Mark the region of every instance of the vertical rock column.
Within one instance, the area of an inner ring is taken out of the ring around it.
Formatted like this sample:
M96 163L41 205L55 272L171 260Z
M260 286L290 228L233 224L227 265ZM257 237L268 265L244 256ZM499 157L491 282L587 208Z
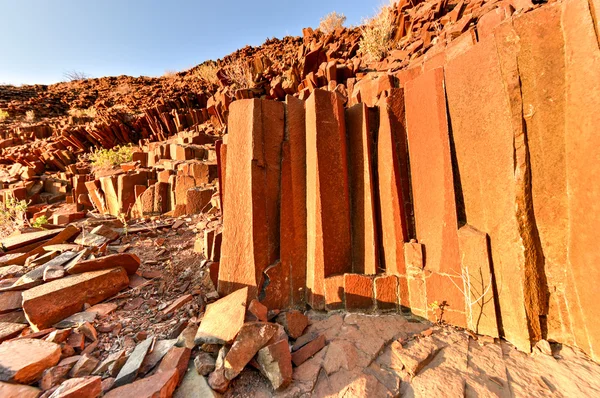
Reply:
M493 35L485 38L470 50L451 61L446 68L446 90L457 164L457 174L460 178L461 194L464 201L464 214L468 224L489 235L491 244L491 257L497 288L501 325L506 339L522 350L529 351L532 341L541 338L541 324L543 287L540 283L538 248L536 244L528 190L530 186L526 139L523 121L519 79L516 73L516 57L511 46L518 42L509 30L500 36L497 32Z
M304 102L292 96L287 96L285 136L282 148L281 173L281 216L280 220L281 236L281 261L265 270L269 282L265 289L265 296L263 304L272 309L282 309L292 305L300 305L305 302L306 280L306 252L307 248L306 211L306 128Z
M317 89L311 95L306 103L306 136L307 194L307 300L313 308L322 309L324 305L324 277L351 272L352 259L351 244L350 208L344 106L335 93Z
M425 72L420 76L406 83L405 94L407 129L415 220L416 237L419 243L424 244L427 300L428 305L436 303L443 307L444 320L459 326L466 326L465 303L463 294L459 288L462 284L458 243L456 205L443 78L443 70L439 68ZM429 311L428 317L434 321L436 315L433 311Z
M577 345L588 352L595 361L600 360L600 307L598 303L598 281L600 281L600 250L598 246L598 231L600 231L600 162L598 157L600 116L600 98L597 94L600 90L600 52L588 2L581 0L566 0L562 5L562 26L565 43L565 81L566 85L565 130L565 147L569 221L568 226L568 299L574 326Z
M226 171L226 187L224 201L227 205L223 220L223 238L218 288L220 294L225 295L247 285L251 296L256 298L263 285L265 269L279 258L279 243L280 237L279 210L281 149L284 132L284 104L272 101L252 99L236 101L231 105L229 116L229 127Z
M379 127L377 145L378 194L381 230L381 263L387 274L399 276L400 295L399 299L402 308L410 308L409 294L401 294L408 291L406 276L406 266L404 256L404 244L414 232L412 226L412 205L410 197L410 188L405 115L404 93L402 89L391 89L389 97L379 102Z
M565 46L561 25L561 6L557 4L526 13L514 19L513 26L519 37L519 52L517 57L523 102L524 118L526 124L531 168L533 210L545 261L544 267L549 289L549 304L547 320L547 339L573 344L573 337L566 297L567 280L567 241L568 237L567 186L565 147Z
M349 156L352 228L352 257L354 273L372 275L378 273L379 263L379 250L376 219L373 164L374 152L374 127L375 121L365 103L360 103L346 110L346 124L349 141Z

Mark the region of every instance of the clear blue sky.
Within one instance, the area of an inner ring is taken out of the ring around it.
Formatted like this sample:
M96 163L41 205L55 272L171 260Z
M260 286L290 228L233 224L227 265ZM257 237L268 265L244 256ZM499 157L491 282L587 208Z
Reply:
M372 16L382 0L161 0L0 0L0 84L48 84L64 80L63 73L73 69L95 77L121 75L161 76L166 71L181 71L209 59L220 58L246 45L260 46L267 37L299 36L303 27L317 27L321 17L332 11L343 13L348 17L346 24L359 24L362 18Z

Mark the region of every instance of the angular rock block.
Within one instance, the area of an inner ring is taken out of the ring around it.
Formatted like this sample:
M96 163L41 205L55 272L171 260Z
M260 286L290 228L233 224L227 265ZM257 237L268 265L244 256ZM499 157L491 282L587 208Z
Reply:
M306 102L307 168L307 240L307 301L314 309L323 309L325 303L323 282L326 277L351 271L352 260L350 206L345 122L343 104L336 94L316 89Z
M394 275L389 275L385 276L380 276L375 278L374 283L376 304L378 310L385 311L391 310L393 311L397 310L399 301L398 292L398 277Z
M407 129L413 199L414 205L416 237L419 243L424 245L426 250L425 269L432 271L451 273L460 273L460 260L458 254L457 221L454 185L445 97L443 82L444 75L442 69L435 69L424 73L415 79L406 83L405 94Z
M546 314L546 289L543 272L540 268L541 252L531 205L531 183L526 140L523 122L523 109L514 47L518 41L511 29L504 29L483 40L471 49L453 60L446 66L446 90L453 137L460 190L459 195L462 201L459 213L474 227L489 234L491 247L491 257L497 286L499 308L505 338L523 351L530 351L531 341L542 338L541 316ZM426 244L427 258L429 258L429 248Z
M126 270L120 267L111 269L91 272L71 276L50 282L30 289L23 293L23 309L28 320L35 332L47 328L69 316L81 311L85 303L94 305L112 296L128 285L129 281Z
M374 285L373 287L374 280L372 276L356 274L344 274L344 298L346 310L351 311L359 310L366 311L371 311L374 307Z
M32 339L22 339L5 342L0 345L0 373L0 380L7 382L29 384L39 379L42 375L43 371L55 365L60 361L61 351L60 345L42 340Z
M106 256L90 260L81 261L73 264L69 263L65 268L65 271L70 274L80 274L85 272L122 267L126 270L128 275L132 275L135 274L141 263L141 262L138 256L132 253L121 253Z
M307 250L306 201L306 131L304 102L292 96L287 96L286 101L286 136L283 144L282 155L281 178L281 264L284 270L289 270L289 284L281 283L284 289L290 289L291 299L290 305L301 305L305 300Z
M194 340L196 344L228 344L233 341L244 322L248 297L248 288L247 287L237 291L210 304L206 307L206 311Z
M381 259L382 265L388 274L401 275L406 273L403 248L403 242L408 241L409 234L413 234L411 225L408 221L408 215L413 213L410 195L409 177L404 98L403 89L392 89L390 95L380 106L380 114L377 148L378 186L379 207L381 223L381 236L382 248Z
M600 102L600 98L597 94L600 89L600 72L597 67L600 61L600 53L588 2L580 0L568 0L562 3L562 13L561 20L565 42L565 77L566 81L565 140L566 171L568 192L568 202L567 206L569 217L568 227L567 298L577 345L590 354L596 361L600 360L600 317L597 299L597 283L600 279L600 249L597 242L598 231L600 227L600 185L599 181L600 169L597 150L600 139L598 132L600 117L597 111ZM595 17L599 11L598 2L594 1Z
M338 310L344 308L344 275L336 275L334 276L326 277L324 280L324 289L325 309L329 311Z
M469 329L479 334L495 337L499 337L497 318L493 285L493 276L489 261L489 256L487 235L468 225L464 225L458 231L464 289L468 290L469 297L466 301L467 320Z
M348 138L349 172L349 178L351 197L352 231L352 256L353 272L361 274L373 275L379 272L379 242L378 237L375 204L375 177L373 169L374 155L374 129L376 124L373 112L364 104L358 104L346 110L346 125Z
M250 287L250 297L256 297L263 284L265 269L279 258L280 225L279 216L281 149L284 132L284 104L271 101L253 99L232 102L230 110L229 121L228 148L225 201L231 204L224 213L223 222L223 240L219 273L219 293L225 295L244 286Z

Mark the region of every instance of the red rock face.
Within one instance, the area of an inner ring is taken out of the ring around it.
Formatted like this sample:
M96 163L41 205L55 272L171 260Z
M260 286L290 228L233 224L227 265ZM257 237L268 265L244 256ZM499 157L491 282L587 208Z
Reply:
M315 90L306 103L307 163L307 229L308 233L307 250L307 301L313 308L322 309L324 305L324 292L323 279L334 274L340 274L351 270L351 237L347 150L343 105L335 94L320 90Z
M493 265L497 284L500 313L506 338L522 350L530 350L530 339L539 339L541 334L540 316L543 312L543 284L540 280L539 265L539 245L535 240L535 227L532 223L529 193L530 187L529 172L522 120L522 107L513 49L509 46L497 47L495 38L511 43L515 33L509 31L496 33L497 37L490 37L449 63L446 69L446 83L452 129L465 216L470 225L490 235Z
M590 96L584 93L597 93L600 88L598 69L591 67L599 62L600 54L588 3L577 0L567 0L562 7L562 26L565 39L566 104L565 111L565 151L567 168L568 206L569 219L567 276L573 282L568 284L568 298L577 344L592 355L597 361L600 357L600 321L596 299L597 283L600 277L600 252L595 237L600 226L600 218L598 210L600 194L598 179L600 167L595 151L589 149L597 147L599 140L597 129L599 124L597 109L600 99L597 95ZM597 2L594 1L596 16L598 12Z
M284 142L282 159L281 214L281 263L284 270L289 269L290 274L291 304L296 305L303 303L305 299L307 250L306 175L306 128L304 102L289 95L286 99L287 104L286 111L286 137Z
M242 286L250 286L250 296L256 297L263 282L263 271L279 257L279 206L281 148L284 124L284 104L269 101L253 100L243 100L232 104L229 122L230 126L228 141L228 158L225 202L234 203L224 215L223 243L219 276L219 293L226 294ZM238 266L245 263L244 267Z
M418 241L425 246L426 254L425 266L427 270L447 273L460 272L458 252L456 208L450 150L442 69L435 69L424 74L406 84L405 93L408 145L410 154L411 179L414 204L416 235Z
M401 275L406 273L403 250L403 243L408 240L409 231L408 214L412 214L412 206L410 202L410 191L408 175L408 157L406 141L406 133L403 90L392 88L390 96L380 104L380 114L377 151L378 179L378 192L381 230L382 266L388 274Z
M379 249L376 219L373 163L374 151L374 127L375 122L373 112L369 110L365 104L358 104L346 110L346 122L349 146L349 177L351 197L352 231L352 260L354 272L370 275L377 274L379 267Z

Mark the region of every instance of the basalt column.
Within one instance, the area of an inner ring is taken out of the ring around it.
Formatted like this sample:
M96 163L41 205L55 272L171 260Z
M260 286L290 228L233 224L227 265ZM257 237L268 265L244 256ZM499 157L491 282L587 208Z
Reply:
M343 104L335 93L316 89L306 102L306 136L307 196L307 301L313 308L322 309L324 305L324 277L351 272L352 261L350 208L346 135Z
M463 294L459 288L462 284L457 228L457 216L445 96L443 81L443 70L439 68L425 72L420 76L406 83L405 92L407 127L413 199L414 204L416 239L424 246L426 279L427 303L432 307L427 316L435 321L436 313L443 310L444 320L455 325L466 326L465 302Z
M248 285L251 297L257 297L264 284L264 277L263 273L268 266L274 264L279 258L280 229L279 218L281 147L284 134L284 103L256 99L235 101L230 107L225 189L224 202L228 204L223 216L223 240L219 273L218 291L223 296Z

